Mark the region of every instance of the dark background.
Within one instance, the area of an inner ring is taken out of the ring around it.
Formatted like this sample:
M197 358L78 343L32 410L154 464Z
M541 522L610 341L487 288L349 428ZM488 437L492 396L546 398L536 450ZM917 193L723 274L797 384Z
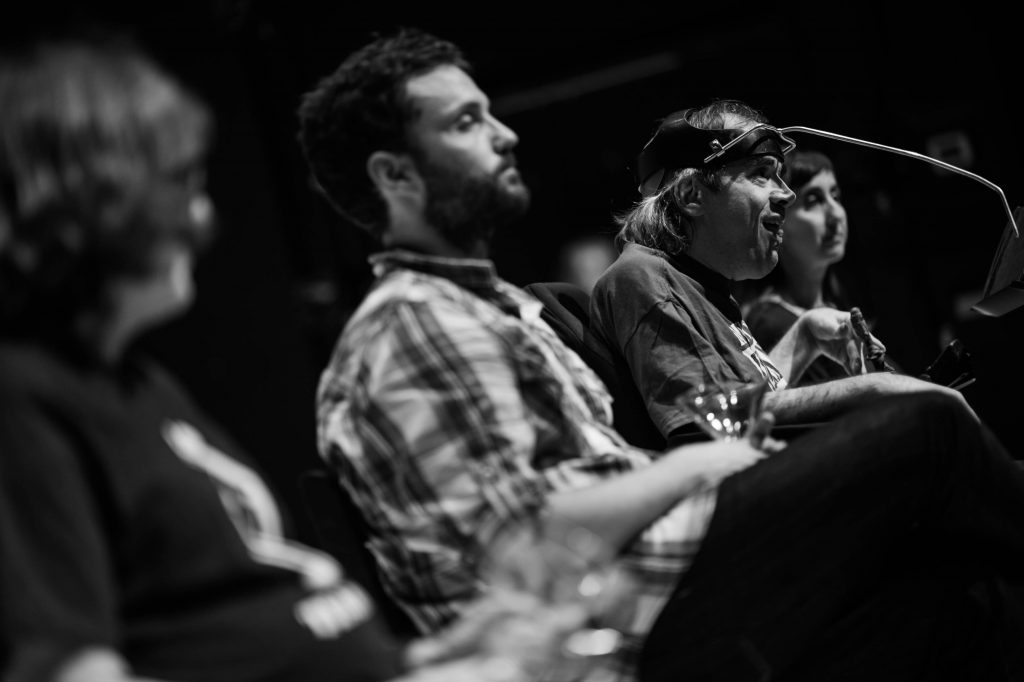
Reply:
M696 8L683 3L608 5L585 12L506 4L440 5L407 11L392 3L267 2L239 0L74 3L46 0L22 6L17 20L7 20L0 34L7 45L88 25L125 30L211 104L219 131L210 161L210 190L218 206L222 232L198 272L200 301L186 317L148 336L144 343L179 374L206 409L227 426L262 465L293 512L300 535L309 538L294 482L299 471L315 465L314 396L317 377L338 331L368 285L370 240L334 215L310 190L295 140L295 111L300 95L375 32L413 24L459 43L476 66L476 79L492 99L494 111L522 138L516 155L535 199L527 219L498 237L493 252L500 274L516 284L555 278L558 247L577 235L614 232L612 213L628 208L635 196L629 165L661 115L717 97L739 98L765 111L773 123L821 128L945 158L997 183L1013 207L1024 203L1018 106L1020 75L1017 29L1005 13L974 2L959 10L910 11L889 3L788 3L752 12L734 3ZM989 319L972 312L1007 217L993 190L911 159L801 136L797 142L826 151L835 160L851 223L851 236L842 274L893 356L910 372L920 372L950 338L961 338L971 352L979 382L964 391L976 409L1017 454L1024 448L1015 420L1023 369L1014 354L1024 312Z

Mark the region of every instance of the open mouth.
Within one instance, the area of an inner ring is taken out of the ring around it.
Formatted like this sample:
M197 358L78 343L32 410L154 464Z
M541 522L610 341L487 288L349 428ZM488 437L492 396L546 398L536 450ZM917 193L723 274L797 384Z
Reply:
M769 218L762 220L762 227L774 236L781 240L783 232L782 226L783 222L781 218Z
M769 234L769 246L773 249L778 249L783 242L784 235L784 231L782 227L781 221L778 221L769 219L769 220L762 221L762 226Z

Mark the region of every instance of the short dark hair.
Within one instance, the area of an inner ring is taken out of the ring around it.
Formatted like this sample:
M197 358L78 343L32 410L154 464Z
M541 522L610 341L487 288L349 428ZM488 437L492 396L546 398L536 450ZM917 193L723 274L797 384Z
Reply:
M632 208L617 216L616 220L620 228L615 241L620 250L627 243L634 243L675 255L687 251L692 238L690 220L680 208L681 199L678 194L680 180L692 174L702 184L713 192L721 188L722 168L678 168L670 181L665 182L659 191L638 201ZM701 107L688 110L685 120L692 126L708 130L720 130L725 128L725 116L730 114L738 117L749 123L768 123L768 119L762 112L739 100L717 99Z
M196 239L197 226L189 213L189 191L171 179L203 159L212 132L213 118L208 108L126 38L107 35L85 39L67 38L36 44L9 54L0 62L0 201L0 332L43 330L62 333L82 311L103 306L107 282L124 276L144 276L152 271L154 246L169 235Z
M787 185L796 192L822 171L828 171L834 173L834 167L830 158L820 151L796 149L786 155L783 174L783 178Z
M379 36L346 58L332 74L320 80L314 89L304 95L299 110L299 142L314 179L335 209L361 227L379 236L387 226L386 206L374 187L366 169L366 161L374 151L411 152L407 129L418 114L406 93L405 85L412 78L444 65L454 65L468 72L470 67L459 48L449 42L414 28L404 28L391 35Z

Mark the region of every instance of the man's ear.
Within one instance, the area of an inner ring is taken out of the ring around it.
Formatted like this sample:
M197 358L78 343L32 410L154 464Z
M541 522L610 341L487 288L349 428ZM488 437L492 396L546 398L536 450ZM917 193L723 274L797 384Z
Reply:
M682 176L676 183L672 191L676 202L680 210L691 218L704 214L704 198L707 190L696 178L696 174L691 172Z
M384 196L393 196L415 194L421 193L423 184L422 179L411 157L407 154L384 151L376 151L369 156L366 166L370 179Z

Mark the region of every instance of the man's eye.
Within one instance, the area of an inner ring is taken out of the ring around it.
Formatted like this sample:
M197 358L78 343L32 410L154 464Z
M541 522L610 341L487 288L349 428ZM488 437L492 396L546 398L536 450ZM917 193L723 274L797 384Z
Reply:
M456 122L456 128L459 130L464 131L469 129L479 122L480 118L477 114L467 112L460 115Z

